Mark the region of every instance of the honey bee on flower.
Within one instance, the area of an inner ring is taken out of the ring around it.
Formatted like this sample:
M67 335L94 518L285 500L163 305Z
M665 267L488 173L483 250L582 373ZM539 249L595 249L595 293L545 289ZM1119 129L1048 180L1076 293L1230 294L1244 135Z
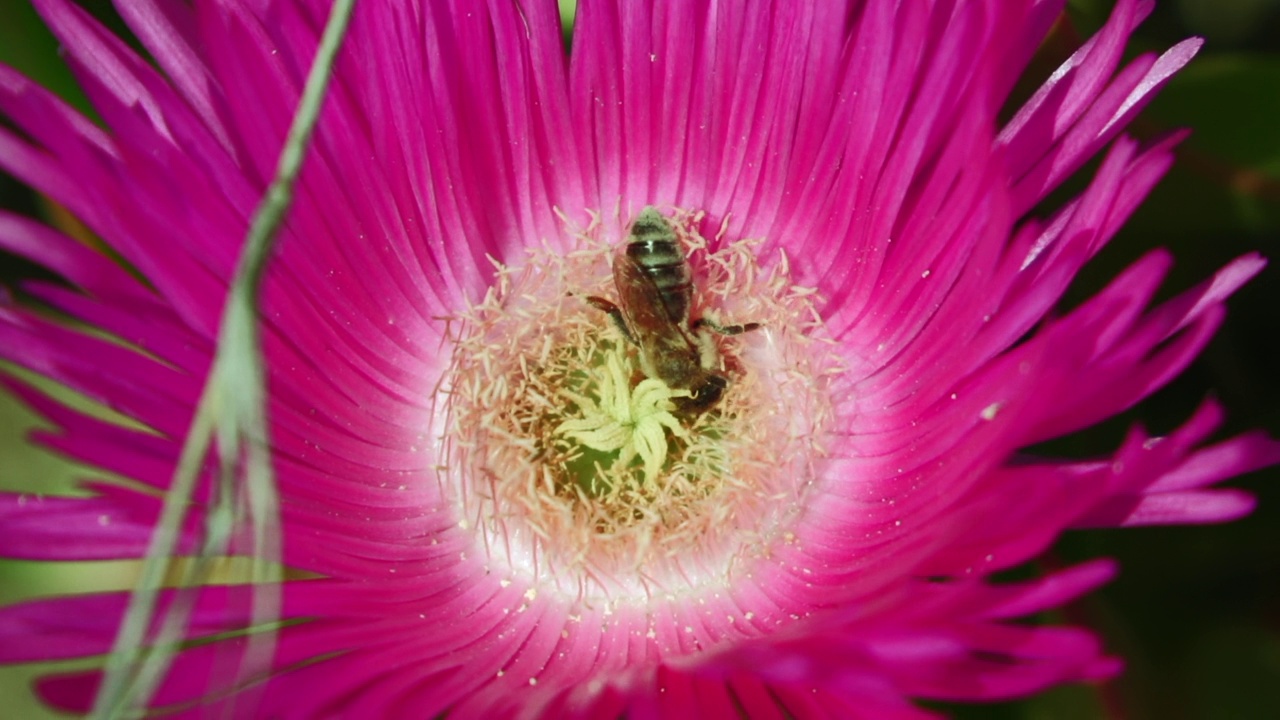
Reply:
M758 328L758 323L722 326L704 318L690 322L693 283L689 264L670 222L653 207L645 207L632 224L626 242L619 247L613 262L613 275L621 306L597 295L586 298L592 305L608 313L625 337L640 348L642 368L648 377L659 379L674 389L689 390L689 396L675 398L676 406L685 413L701 412L713 407L728 386L728 378L715 370L719 355L708 330L729 336Z

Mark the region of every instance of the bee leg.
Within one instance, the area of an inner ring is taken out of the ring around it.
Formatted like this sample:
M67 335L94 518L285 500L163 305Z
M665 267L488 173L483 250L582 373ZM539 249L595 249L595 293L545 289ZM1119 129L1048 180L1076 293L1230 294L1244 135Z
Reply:
M696 331L701 329L704 326L719 334L728 336L742 334L742 333L759 329L763 325L754 322L734 325L722 326L707 318L701 318L693 322L692 329Z
M695 324L692 340L698 352L700 367L706 370L711 370L719 366L720 360L720 353L713 337Z
M584 299L594 307L607 313L610 317L615 325L628 341L634 344L638 344L634 336L628 328L621 310L617 305L607 299L596 296L588 296Z

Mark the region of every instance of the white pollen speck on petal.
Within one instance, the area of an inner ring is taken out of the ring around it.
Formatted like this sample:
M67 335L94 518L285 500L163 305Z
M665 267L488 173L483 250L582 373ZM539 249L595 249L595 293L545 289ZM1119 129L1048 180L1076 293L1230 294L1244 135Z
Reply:
M525 591L524 596L527 600L532 601L536 600L538 594L536 588L531 587Z
M981 411L980 416L983 420L990 421L996 417L1001 408L1001 403L992 403L986 407Z

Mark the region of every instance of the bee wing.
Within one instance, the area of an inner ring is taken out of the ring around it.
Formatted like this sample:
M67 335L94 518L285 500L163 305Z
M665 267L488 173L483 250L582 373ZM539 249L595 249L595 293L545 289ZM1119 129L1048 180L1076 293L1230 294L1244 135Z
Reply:
M629 324L641 333L658 334L668 334L679 329L680 319L670 317L668 309L663 301L661 291L653 280L640 265L627 255L624 246L616 255L613 267L615 283L621 299L621 306Z

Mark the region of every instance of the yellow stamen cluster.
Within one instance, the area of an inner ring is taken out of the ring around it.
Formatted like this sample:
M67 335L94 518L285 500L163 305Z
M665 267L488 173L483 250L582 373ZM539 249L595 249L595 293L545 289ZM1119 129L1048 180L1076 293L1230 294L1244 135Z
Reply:
M666 431L686 440L690 436L674 415L673 397L689 394L687 390L673 390L660 380L647 378L631 389L622 354L616 351L608 353L604 367L590 371L598 389L598 399L562 389L561 395L576 404L582 416L565 420L556 427L555 432L594 450L605 453L618 452L618 458L609 472L616 474L623 471L638 454L643 463L645 484L655 482L667 459L668 447Z

